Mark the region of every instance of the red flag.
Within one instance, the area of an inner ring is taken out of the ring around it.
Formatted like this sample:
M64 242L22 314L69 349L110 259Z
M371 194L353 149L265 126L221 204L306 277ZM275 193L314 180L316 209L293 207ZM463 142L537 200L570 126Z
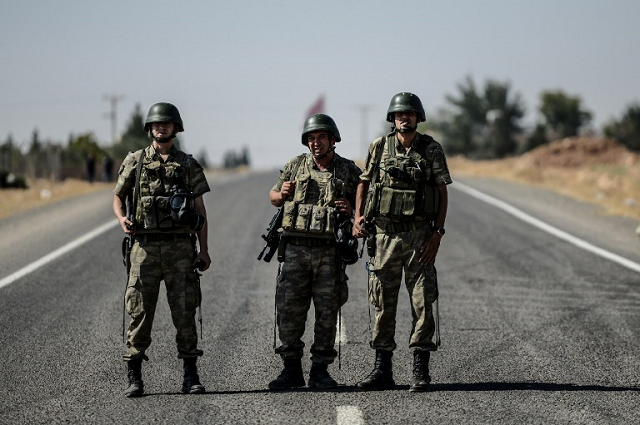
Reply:
M324 113L325 107L325 99L324 95L320 95L318 98L307 111L306 117L308 117L312 115L320 113Z

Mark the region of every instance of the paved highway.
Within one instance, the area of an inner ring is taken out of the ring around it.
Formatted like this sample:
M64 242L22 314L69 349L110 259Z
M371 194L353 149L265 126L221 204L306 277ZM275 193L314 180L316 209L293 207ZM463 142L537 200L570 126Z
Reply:
M143 366L146 397L125 399L126 368L122 360L122 299L126 277L120 254L121 233L111 212L111 192L100 192L0 221L0 423L123 423L224 424L238 423L325 424L435 423L609 424L637 423L640 417L640 277L640 239L633 234L636 222L601 215L597 209L541 190L483 179L457 180L450 188L450 212L438 261L442 347L432 358L433 392L409 393L411 358L407 348L410 316L406 291L402 291L394 368L397 390L361 393L353 385L372 369L374 353L369 347L369 312L366 297L365 258L349 268L351 298L343 309L340 370L335 364L329 370L342 386L334 391L299 390L281 393L267 392L267 383L281 371L281 361L273 354L274 292L277 264L255 260L263 242L260 237L275 209L267 201L276 173L258 173L211 179L212 193L204 196L209 214L212 266L202 278L204 324L201 346L205 353L198 366L208 393L194 396L180 395L181 363L176 357L173 331L164 294L160 299L148 361ZM553 234L557 229L615 256L608 258ZM544 230L523 219L529 216L551 226ZM308 373L309 362L307 354L302 365ZM311 344L309 327L304 341ZM610 258L626 258L627 265Z

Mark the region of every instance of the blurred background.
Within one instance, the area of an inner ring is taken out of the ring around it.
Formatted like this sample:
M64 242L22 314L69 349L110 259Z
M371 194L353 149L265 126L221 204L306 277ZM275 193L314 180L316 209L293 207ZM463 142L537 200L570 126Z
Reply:
M311 112L325 112L335 119L343 139L337 150L340 155L362 162L370 140L389 131L385 118L390 99L398 92L409 91L421 97L428 119L421 129L440 140L449 156L459 155L471 159L510 158L565 137L606 137L634 152L640 150L640 33L637 29L640 3L632 0L549 0L425 1L277 1L134 1L87 2L80 0L1 0L0 171L4 187L37 178L64 180L68 178L111 181L126 153L149 144L141 125L151 104L162 101L178 106L186 129L179 136L179 145L209 169L247 167L260 170L277 168L302 150L300 134L304 120Z

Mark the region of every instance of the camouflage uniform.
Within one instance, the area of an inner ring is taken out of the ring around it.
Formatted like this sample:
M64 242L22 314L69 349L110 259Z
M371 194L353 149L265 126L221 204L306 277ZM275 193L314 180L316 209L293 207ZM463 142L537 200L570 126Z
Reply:
M421 245L431 236L430 217L421 216L419 211L416 215L397 220L386 215L376 214L375 254L369 266L369 300L375 308L375 322L371 344L372 348L385 351L392 351L396 348L395 335L397 301L403 272L412 307L412 329L409 348L427 351L434 351L438 348L432 340L435 330L432 303L437 299L438 291L434 265L423 266L419 262ZM425 181L432 181L435 185L448 184L452 182L441 145L429 137L418 133L412 147L405 150L393 133L377 139L370 145L365 170L359 178L372 184L377 183L371 181L375 174L379 175L377 182L384 181L385 168L389 154L385 140L395 145L395 152L420 160L428 166L421 170ZM379 156L380 162L374 164Z
M181 178L182 182L196 197L210 191L202 168L195 159L172 146L166 162L150 146L141 151L128 154L121 166L114 194L123 197L132 191L135 185L137 164L142 152L144 156L140 182L140 194L137 198L135 225L135 240L131 253L131 266L125 298L126 308L131 320L127 333L127 350L122 359L126 361L148 357L145 353L151 342L151 332L161 281L164 280L173 322L176 329L176 341L179 358L197 357L204 353L196 347L198 342L195 318L195 314L201 300L198 274L193 270L194 251L189 226L183 226L160 230L164 226L170 225L171 220L164 220L162 209L152 208L157 204L167 208L165 204L176 178Z
M333 203L341 190L353 206L359 175L361 171L354 163L335 154L334 158L325 171L319 171L311 156L306 154L288 161L273 190L279 191L285 181L296 180L296 190L293 201L287 201L284 205L285 211L283 239L287 241L285 251L285 260L278 278L276 294L277 322L281 344L275 351L284 359L302 359L304 343L300 340L304 333L307 314L313 299L315 313L314 340L310 350L312 362L322 364L331 364L338 353L334 349L338 310L348 299L347 277L344 265L336 255L335 238L331 232ZM325 232L314 226L313 219L304 226L297 226L306 206L324 211ZM287 225L287 216L293 222ZM298 164L296 176L292 175ZM288 214L297 208L292 215Z

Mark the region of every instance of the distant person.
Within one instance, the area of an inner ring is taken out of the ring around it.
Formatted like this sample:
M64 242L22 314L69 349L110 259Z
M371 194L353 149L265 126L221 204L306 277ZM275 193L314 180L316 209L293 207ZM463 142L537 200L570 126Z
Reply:
M337 319L340 308L348 299L346 265L336 245L335 224L342 220L348 221L348 227L351 232L351 217L360 170L353 162L338 155L335 151L335 144L341 140L337 126L332 118L324 114L315 114L305 120L301 139L302 144L309 149L310 153L300 155L288 161L275 185L270 192L270 202L277 207L284 206L280 252L285 255L278 260L283 261L277 281L276 290L277 323L281 345L276 350L283 360L284 368L278 377L269 383L269 390L283 390L306 386L301 363L304 345L302 341L308 312L313 301L315 312L314 338L310 350L312 363L308 383L309 388L332 388L338 385L328 372L328 367L336 358L335 342ZM353 252L353 256L357 261L357 247Z
M111 182L113 179L113 167L114 165L113 160L110 156L106 155L105 155L102 160L103 164L103 182Z
M120 169L113 199L113 210L124 232L134 238L130 256L130 270L125 297L126 309L131 319L127 334L126 349L123 359L127 361L129 386L124 392L127 397L141 396L144 391L141 369L143 360L148 360L146 352L151 342L151 333L161 281L165 283L168 302L176 332L177 355L184 363L183 393L202 393L206 390L199 380L196 365L197 358L203 355L203 351L199 349L195 315L201 301L199 274L193 269L197 266L202 271L208 269L211 262L208 251L206 211L202 195L210 190L202 168L197 160L174 147L174 137L185 129L177 107L168 103L157 103L150 108L144 126L152 141L150 146L127 155ZM127 198L132 199L133 217L127 217L124 206Z
M90 153L88 157L86 162L86 166L87 180L91 183L93 183L95 179L95 168L96 170L95 158L94 154Z
M356 385L362 389L386 389L395 386L392 370L392 356L396 346L395 331L398 296L403 274L411 303L412 325L409 347L413 352L413 377L410 391L427 391L430 385L429 366L430 352L438 349L433 339L436 328L432 305L438 298L436 270L434 264L441 240L445 233L444 227L448 203L447 185L452 182L441 145L432 138L417 131L417 123L425 121L425 113L420 99L412 93L399 93L391 99L386 119L393 124L391 134L375 139L370 145L364 171L361 176L357 191L353 235L359 238L369 236L368 249L371 260L369 264L369 298L375 309L375 323L370 345L376 352L374 371Z

